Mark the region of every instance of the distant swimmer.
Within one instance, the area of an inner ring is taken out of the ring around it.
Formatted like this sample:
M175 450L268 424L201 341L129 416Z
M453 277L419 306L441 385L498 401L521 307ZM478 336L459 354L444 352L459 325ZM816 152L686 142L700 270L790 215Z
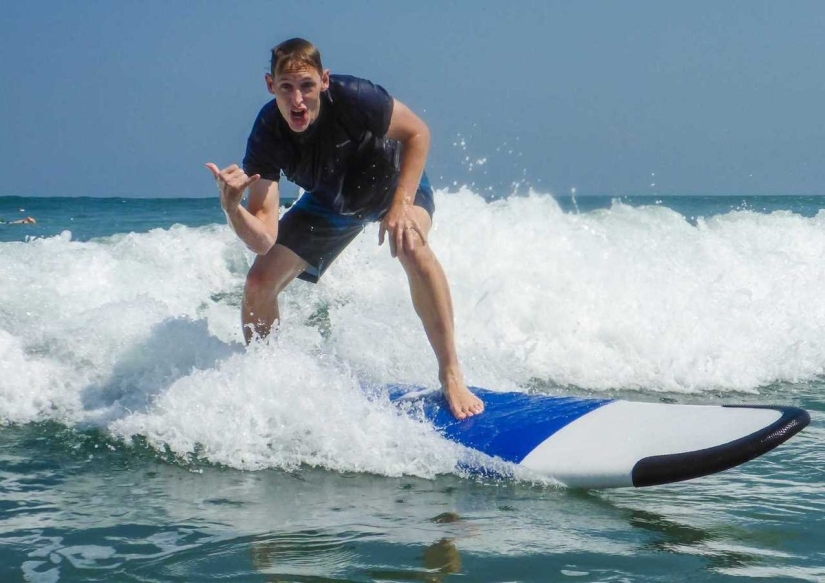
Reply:
M30 216L24 217L26 218L11 221L7 221L4 219L0 218L0 224L10 224L8 225L17 224L35 224L36 220Z
M247 276L242 307L245 341L267 336L280 317L277 296L296 277L314 283L352 240L371 222L379 222L379 246L388 235L391 255L398 258L406 273L414 306L437 358L441 386L453 416L462 419L480 413L485 405L466 386L456 352L452 302L447 277L427 241L434 211L433 192L424 171L431 138L427 125L405 105L394 98L382 87L367 80L346 75L333 75L322 67L320 52L311 42L295 37L271 49L271 70L265 76L267 91L275 97L260 110L248 140L242 169L234 164L223 169L207 163L218 185L222 207L234 232L257 256ZM279 220L279 179L282 174L306 191ZM246 208L241 203L246 188L250 188Z

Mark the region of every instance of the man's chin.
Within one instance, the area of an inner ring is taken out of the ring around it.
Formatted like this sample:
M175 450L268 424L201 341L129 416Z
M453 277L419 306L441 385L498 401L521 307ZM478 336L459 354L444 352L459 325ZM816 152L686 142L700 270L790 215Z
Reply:
M290 119L287 123L292 131L297 133L301 133L305 131L309 128L310 124L308 120L304 120L298 121Z

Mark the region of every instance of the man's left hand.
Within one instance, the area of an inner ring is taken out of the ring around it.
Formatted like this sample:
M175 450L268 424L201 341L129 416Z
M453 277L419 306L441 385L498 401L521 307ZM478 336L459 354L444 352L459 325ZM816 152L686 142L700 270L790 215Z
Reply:
M423 245L427 244L426 232L416 220L413 213L409 212L411 205L404 203L394 203L390 208L381 222L379 232L379 245L383 245L385 234L389 233L389 240L392 258L396 258L399 252L405 253L415 250L416 241L420 239Z

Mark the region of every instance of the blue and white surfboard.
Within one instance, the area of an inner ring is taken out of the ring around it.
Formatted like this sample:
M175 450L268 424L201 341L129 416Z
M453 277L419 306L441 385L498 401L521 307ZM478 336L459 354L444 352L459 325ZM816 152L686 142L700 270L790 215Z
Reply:
M742 464L776 447L803 429L811 421L808 412L796 407L682 405L499 392L472 388L485 402L485 412L459 422L452 416L440 392L411 387L392 386L389 398L407 409L419 411L446 437L469 448L523 467L572 487L591 488L637 487L664 484L705 476Z

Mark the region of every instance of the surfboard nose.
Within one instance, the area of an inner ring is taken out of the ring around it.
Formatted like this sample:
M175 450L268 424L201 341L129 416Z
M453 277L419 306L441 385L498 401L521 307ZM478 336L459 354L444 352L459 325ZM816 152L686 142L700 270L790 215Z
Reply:
M697 478L729 469L749 461L775 448L797 434L810 423L810 415L806 410L796 407L727 405L727 409L760 409L777 411L780 415L776 421L767 426L741 438L709 448L681 453L652 456L641 459L634 467L631 474L633 485L639 487L658 485Z

